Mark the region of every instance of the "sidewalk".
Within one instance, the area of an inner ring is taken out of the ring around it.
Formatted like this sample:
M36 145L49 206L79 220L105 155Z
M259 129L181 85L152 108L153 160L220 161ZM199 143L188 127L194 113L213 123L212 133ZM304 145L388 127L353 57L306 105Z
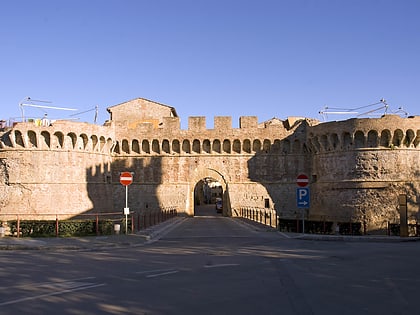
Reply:
M60 237L30 238L0 237L0 250L91 250L118 247L140 246L151 243L158 240L162 236L170 231L185 220L185 217L175 217L164 222L133 234L125 235L92 236L86 237ZM282 238L295 240L330 241L353 242L407 242L420 241L420 237L408 237L371 235L361 236L339 235L309 234L286 232L281 232L268 226L242 218L236 218L238 223L243 224L256 231L268 231L276 233Z
M97 249L115 247L119 247L140 246L144 244L149 243L157 239L163 234L168 232L173 228L182 222L185 219L181 217L175 217L173 218L133 234L108 235L104 236L70 237L56 237L32 238L0 237L0 250L45 250L49 249L54 250L82 250Z
M341 235L319 234L308 234L285 232L277 232L286 238L291 239L311 240L320 241L333 241L356 242L408 242L419 241L420 237L403 237L397 236L375 235Z
M283 232L279 231L272 227L250 220L243 218L238 218L238 221L258 231L271 231L277 233L281 236L287 239L311 240L316 241L327 241L362 242L407 242L420 241L420 237L402 237L398 236L376 235L343 235L321 234L308 234L288 232Z

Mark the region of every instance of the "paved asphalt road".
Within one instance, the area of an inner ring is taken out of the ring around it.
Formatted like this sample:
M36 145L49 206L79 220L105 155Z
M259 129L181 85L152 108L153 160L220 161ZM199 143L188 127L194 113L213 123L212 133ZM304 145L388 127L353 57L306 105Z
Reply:
M135 246L121 246L108 249L50 250L26 250L0 251L0 314L262 314L419 314L420 308L417 304L420 282L418 271L420 264L420 242L359 242L303 240L288 238L277 232L253 228L234 219L217 216L213 208L209 208L201 215L184 220L167 234L152 242Z

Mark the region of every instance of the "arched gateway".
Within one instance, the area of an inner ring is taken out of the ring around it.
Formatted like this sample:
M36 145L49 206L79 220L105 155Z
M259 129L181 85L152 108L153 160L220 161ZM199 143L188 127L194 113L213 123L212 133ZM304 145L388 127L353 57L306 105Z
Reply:
M227 183L223 175L218 171L214 169L203 167L201 167L194 170L193 175L190 182L188 186L192 188L188 195L189 197L186 206L186 213L189 215L194 215L194 207L196 203L194 201L196 200L195 193L195 188L198 182L199 182L206 178L212 178L217 182L221 184L223 206L222 209L224 215L231 215L229 192Z

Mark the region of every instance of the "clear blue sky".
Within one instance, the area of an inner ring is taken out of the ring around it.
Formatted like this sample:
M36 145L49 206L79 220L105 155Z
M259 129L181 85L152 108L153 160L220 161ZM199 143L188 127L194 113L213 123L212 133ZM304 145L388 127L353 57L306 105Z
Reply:
M175 107L185 129L189 116L207 116L207 125L212 125L214 116L231 116L235 128L240 116L258 116L260 122L275 117L283 119L289 116L302 116L321 119L318 113L325 105L332 107L351 108L372 104L384 97L393 111L401 106L411 114L420 114L420 1L416 0L209 0L68 0L1 0L0 7L0 118L20 117L19 102L25 97L52 101L52 106L77 108L80 112L100 106L99 124L109 117L106 108L138 97L142 97ZM43 111L28 107L25 111L28 116L42 116ZM67 117L71 112L48 111L49 116ZM93 121L93 112L79 116L82 121ZM332 119L343 119L348 117L336 116Z

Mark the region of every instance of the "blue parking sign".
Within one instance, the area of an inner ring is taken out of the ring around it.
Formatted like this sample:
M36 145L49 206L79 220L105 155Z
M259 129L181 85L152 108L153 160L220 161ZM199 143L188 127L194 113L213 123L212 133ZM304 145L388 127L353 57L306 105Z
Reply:
M297 207L300 208L309 208L310 206L310 192L309 187L304 187L306 188L296 188Z

